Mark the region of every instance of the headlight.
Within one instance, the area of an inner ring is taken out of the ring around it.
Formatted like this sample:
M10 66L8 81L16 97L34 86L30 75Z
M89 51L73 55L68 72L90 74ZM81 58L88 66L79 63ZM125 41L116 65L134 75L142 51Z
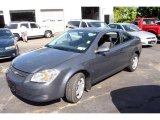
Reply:
M49 70L44 70L40 72L34 74L30 81L35 82L48 82L52 81L58 76L59 72L58 70L54 69L47 69Z
M14 44L13 46L6 47L5 50L9 50L14 49L16 48Z

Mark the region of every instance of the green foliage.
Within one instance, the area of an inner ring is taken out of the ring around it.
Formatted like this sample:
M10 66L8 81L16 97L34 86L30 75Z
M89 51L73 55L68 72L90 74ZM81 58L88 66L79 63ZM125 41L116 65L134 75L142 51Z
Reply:
M135 7L114 7L114 21L115 23L120 22L131 22L132 19L133 21L136 17L137 13L137 8Z
M154 18L153 17L157 19L158 21L160 18L160 7L139 7L137 10L137 17L145 17L152 18L150 17Z

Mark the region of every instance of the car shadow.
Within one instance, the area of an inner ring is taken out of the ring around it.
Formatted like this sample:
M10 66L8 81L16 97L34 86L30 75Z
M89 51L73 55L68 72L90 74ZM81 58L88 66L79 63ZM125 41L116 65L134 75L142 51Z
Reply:
M6 59L0 59L0 63L10 62L15 58L8 58Z
M150 48L154 46L149 45L144 45L146 46L142 46L142 48Z
M46 102L36 102L30 101L19 96L13 93L16 97L25 103L30 104L28 105L39 106L46 106L57 103L61 101L61 99L58 99Z
M120 89L115 90L111 92L111 95L113 103L119 111L119 112L124 113L160 113L160 86L156 85L145 85L141 86L136 86L128 87Z

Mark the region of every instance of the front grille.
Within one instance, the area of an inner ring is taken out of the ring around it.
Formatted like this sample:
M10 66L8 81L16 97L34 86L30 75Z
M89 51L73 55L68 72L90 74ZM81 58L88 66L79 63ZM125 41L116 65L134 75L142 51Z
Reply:
M149 41L148 44L155 44L157 42L155 41Z
M26 78L29 74L29 73L24 72L15 68L12 66L11 69L12 74L14 74L16 76L22 77Z

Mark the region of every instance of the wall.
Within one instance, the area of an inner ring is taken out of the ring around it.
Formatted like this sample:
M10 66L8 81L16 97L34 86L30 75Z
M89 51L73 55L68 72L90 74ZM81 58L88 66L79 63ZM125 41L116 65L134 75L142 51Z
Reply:
M64 16L65 24L68 20L73 19L81 19L81 7L98 7L96 6L100 7L100 19L103 20L104 20L104 16L105 14L109 14L110 16L110 22L113 22L113 7L116 6L155 6L160 5L157 3L160 3L159 0L154 0L154 3L153 0L145 0L145 3L144 1L136 0L132 1L134 0L110 0L112 1L104 0L64 0L38 0L40 1L34 0L29 0L25 1L21 0L4 0L2 3L4 4L0 4L0 8L3 12L5 21L5 24L8 24L10 21L10 17L9 10L33 10L33 8L36 12L36 21L39 22L41 21L40 16L40 9L64 9Z

